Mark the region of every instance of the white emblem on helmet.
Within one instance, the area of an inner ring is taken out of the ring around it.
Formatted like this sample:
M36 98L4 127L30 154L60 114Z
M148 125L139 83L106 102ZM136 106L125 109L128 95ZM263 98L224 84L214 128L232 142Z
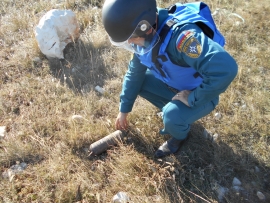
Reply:
M146 31L147 27L147 25L146 24L142 24L140 28L142 32L143 31Z

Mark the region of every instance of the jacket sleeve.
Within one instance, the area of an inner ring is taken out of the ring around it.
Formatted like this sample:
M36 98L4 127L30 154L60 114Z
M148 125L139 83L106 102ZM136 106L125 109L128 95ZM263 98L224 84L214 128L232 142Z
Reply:
M141 64L137 56L134 54L132 59L129 63L128 70L124 77L124 79L122 87L122 91L120 95L120 104L119 108L120 112L125 113L127 113L131 111L135 101L138 95L142 85L145 77L145 73L147 69L147 67Z
M202 76L203 80L200 86L193 90L188 97L188 102L190 107L194 107L202 105L218 97L221 93L225 91L236 76L237 75L238 67L236 62L232 56L227 52L219 44L208 38L196 24L186 24L174 33L170 42L169 46L167 50L172 61L179 64L179 65L192 67Z

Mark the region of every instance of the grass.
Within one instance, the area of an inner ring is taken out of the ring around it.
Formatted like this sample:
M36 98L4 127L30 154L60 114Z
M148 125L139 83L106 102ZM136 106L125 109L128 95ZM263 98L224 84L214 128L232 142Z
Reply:
M227 40L226 49L236 60L239 66L239 73L227 91L221 95L220 103L212 113L192 125L190 138L179 153L159 160L154 159L153 154L166 138L159 135L159 131L162 127L162 120L157 116L158 110L141 98L138 98L129 117L130 130L123 142L98 156L90 158L88 148L91 143L115 131L114 121L118 112L119 96L121 89L121 84L131 54L111 46L101 22L101 11L102 1L87 0L69 1L12 1L2 0L0 4L0 126L6 126L6 133L4 138L0 140L0 172L4 172L16 163L25 162L28 166L22 173L16 174L12 180L0 176L0 202L111 202L113 196L120 191L125 191L133 202L219 202L218 193L220 186L229 188L222 202L234 203L245 202L260 202L256 194L259 190L266 196L265 202L270 201L270 140L269 136L270 102L270 79L269 21L265 18L270 11L268 0L258 3L254 0L246 1L236 1L222 0L206 1L214 12L217 8L224 9L214 19ZM53 8L70 9L76 13L81 35L78 41L68 45L64 51L65 60L47 59L40 51L33 31L39 20L45 13ZM216 143L204 138L203 133L204 129L219 135ZM232 183L234 176L242 182L243 191L237 192L232 189ZM93 89L97 84L107 91L103 96ZM158 1L159 6L167 6L177 1ZM74 115L80 115L85 119L77 121L70 119ZM245 22L239 18L229 14L233 12L241 16ZM218 119L213 115L218 112L222 117Z

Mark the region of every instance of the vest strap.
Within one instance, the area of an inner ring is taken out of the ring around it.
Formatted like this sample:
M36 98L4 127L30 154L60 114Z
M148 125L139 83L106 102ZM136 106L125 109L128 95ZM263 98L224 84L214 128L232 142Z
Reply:
M157 58L161 58L162 61L166 61L168 60L165 55L159 56L158 55L159 50L161 45L164 41L167 35L167 34L173 25L177 23L176 22L172 20L169 20L164 26L161 31L160 34L160 39L159 41L152 50L152 61L155 65L156 67L159 71L162 76L165 77L165 73L164 73L160 64L157 59Z

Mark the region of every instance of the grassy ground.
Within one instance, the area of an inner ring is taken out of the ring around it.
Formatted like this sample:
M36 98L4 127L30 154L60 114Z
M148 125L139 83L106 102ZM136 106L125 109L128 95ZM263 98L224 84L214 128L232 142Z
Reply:
M247 202L270 202L270 140L269 136L270 104L270 55L269 42L270 24L267 18L270 11L269 0L258 2L254 0L244 1L220 0L206 1L213 11L221 7L214 19L227 40L226 50L235 57L239 66L239 74L227 91L221 95L220 104L212 113L193 124L190 138L178 154L159 160L153 158L154 152L166 138L160 136L158 132L162 127L162 120L157 116L158 110L139 97L129 117L130 129L123 142L100 156L89 158L88 148L91 143L115 131L114 120L118 112L119 94L121 90L121 83L131 54L111 46L102 26L101 19L101 2L93 0L41 1L20 1L0 0L0 126L6 126L5 138L0 139L0 171L4 174L12 166L23 162L27 164L27 168L12 178L0 177L0 202L110 202L113 196L120 191L125 191L133 202L228 202L232 203ZM53 8L70 9L75 12L79 23L81 36L77 42L67 46L64 52L65 60L48 60L39 50L33 30L43 15ZM219 135L215 142L204 138L204 129ZM231 189L234 176L242 182L242 189L237 191ZM93 89L97 85L101 86L107 91L103 96ZM158 1L159 6L167 6L176 1ZM266 196L264 201L259 200L257 194L258 190ZM84 119L78 121L70 119L74 115L81 115ZM222 200L218 200L221 189L227 188ZM221 118L217 119L214 113L221 113ZM239 14L243 19L231 13Z

